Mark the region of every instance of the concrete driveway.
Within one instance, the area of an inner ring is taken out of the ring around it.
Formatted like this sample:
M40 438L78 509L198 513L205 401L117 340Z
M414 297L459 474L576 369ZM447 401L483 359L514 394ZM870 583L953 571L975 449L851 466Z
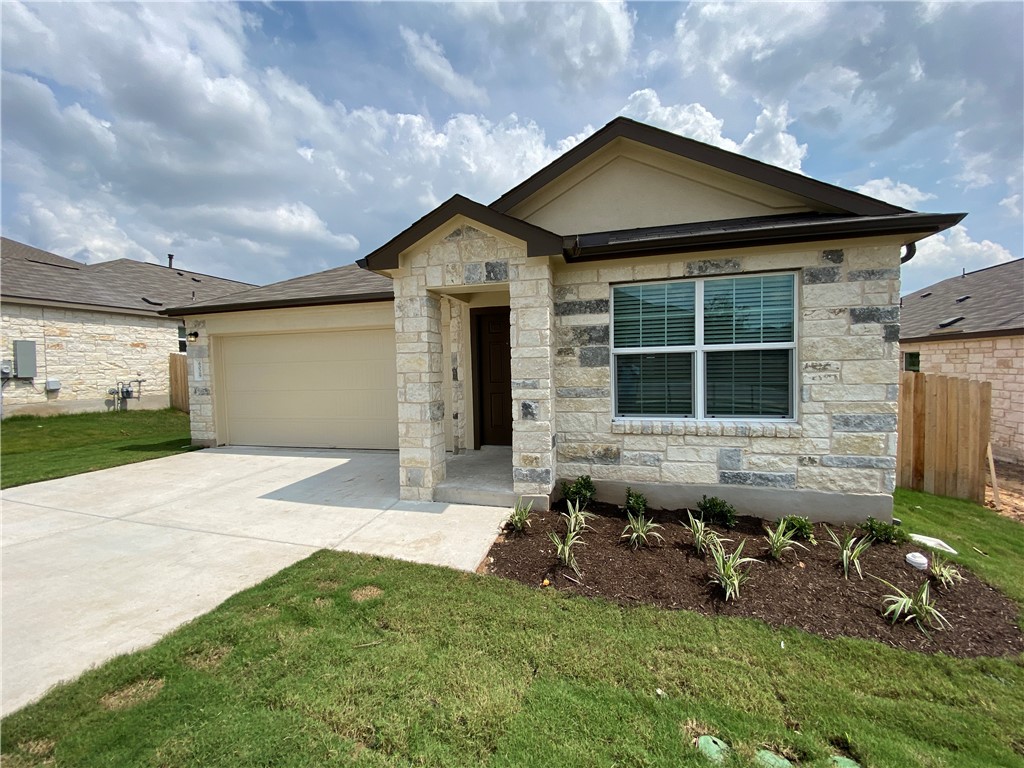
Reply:
M226 598L322 548L350 550L473 571L484 558L509 510L485 506L399 502L397 452L223 448L200 451L11 489L2 493L2 709L4 715L40 697L48 688L114 656L148 645L183 623L214 608Z

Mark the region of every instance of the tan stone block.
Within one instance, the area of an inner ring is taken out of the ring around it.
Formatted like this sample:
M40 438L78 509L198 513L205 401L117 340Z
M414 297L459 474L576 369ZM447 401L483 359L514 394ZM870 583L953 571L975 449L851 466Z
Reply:
M717 448L688 446L668 446L666 454L666 458L668 462L704 463L717 463Z
M771 455L749 454L744 457L744 470L754 471L777 472L792 472L796 470L797 466L797 457L789 455Z
M881 456L890 455L888 448L888 437L895 437L895 432L888 435L880 433L834 433L832 440L832 448L831 452L835 454L873 456Z
M861 306L862 282L855 283L835 283L812 285L802 285L800 291L800 305L805 308L814 308L818 307L829 308Z
M880 337L857 337L852 336L833 338L803 338L799 343L799 355L801 360L808 361L814 360L831 361L862 360L876 360L882 356L883 344Z
M718 478L717 465L708 464L664 463L660 468L660 481L665 482L699 484L718 484Z
M885 470L814 467L799 467L797 471L797 487L825 491L851 493L877 493L882 492Z

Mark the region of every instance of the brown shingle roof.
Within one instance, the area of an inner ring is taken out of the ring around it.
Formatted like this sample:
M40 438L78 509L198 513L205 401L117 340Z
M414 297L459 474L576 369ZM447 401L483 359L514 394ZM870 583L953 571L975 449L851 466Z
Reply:
M251 284L127 259L121 259L88 265L2 237L0 245L0 296L5 301L39 301L154 313L168 306L191 303L193 299L208 300L251 287Z
M288 307L311 306L374 301L389 301L393 299L393 287L390 279L362 269L356 263L256 288L214 300L197 302L183 307L177 307L165 310L164 314L183 315Z
M902 300L901 321L901 340L961 336L967 334L1002 334L1024 331L1024 258L949 278L904 296Z

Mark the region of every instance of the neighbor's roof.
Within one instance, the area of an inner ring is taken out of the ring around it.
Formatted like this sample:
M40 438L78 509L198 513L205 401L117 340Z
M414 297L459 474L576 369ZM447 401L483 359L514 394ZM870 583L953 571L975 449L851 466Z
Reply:
M168 306L185 304L197 300L208 300L247 288L252 284L126 259L120 259L88 265L5 238L0 238L0 298L5 301L43 302L103 309L115 309L133 313L154 314Z
M393 299L392 279L361 269L356 263L251 289L213 300L196 302L186 306L169 308L162 313L177 316L248 310L379 301L389 301Z
M1024 258L1012 261L950 278L904 296L902 300L901 319L901 341L971 336L1009 335L1024 332Z

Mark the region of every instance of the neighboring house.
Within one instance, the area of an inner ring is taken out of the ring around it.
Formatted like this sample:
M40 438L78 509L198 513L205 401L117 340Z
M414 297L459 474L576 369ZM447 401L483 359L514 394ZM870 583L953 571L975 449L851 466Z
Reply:
M169 406L168 354L185 349L184 327L180 318L161 316L158 311L166 307L214 297L252 287L248 284L126 259L88 265L2 237L0 260L0 358L3 370L2 415L98 411L119 408L164 408ZM124 400L109 393L121 383L132 383L132 399Z
M900 345L904 369L989 381L992 385L992 410L991 441L994 458L1024 465L1024 258L947 279L902 297Z
M896 445L900 262L912 257L915 241L954 225L965 215L917 213L620 117L487 206L456 195L358 263L368 272L349 266L170 311L184 316L200 339L189 348L194 442L213 444L398 448L402 498L429 501L446 475L448 456L487 445L510 445L514 492L544 505L557 495L558 481L589 473L604 498L621 501L626 485L645 493L653 506L693 505L706 492L767 515L802 513L822 520L891 515Z

